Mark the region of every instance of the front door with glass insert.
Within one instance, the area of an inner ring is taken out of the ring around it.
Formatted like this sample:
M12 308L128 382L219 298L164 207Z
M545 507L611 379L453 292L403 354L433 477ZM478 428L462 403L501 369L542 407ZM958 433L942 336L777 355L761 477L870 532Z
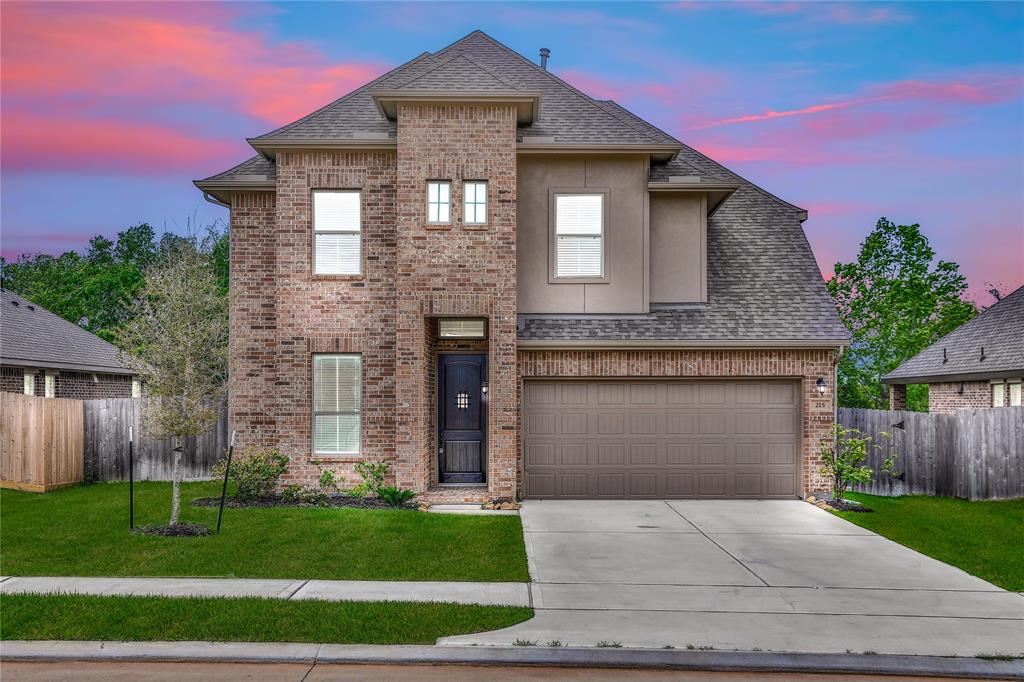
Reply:
M438 359L437 387L438 421L438 455L440 483L481 483L485 481L486 437L486 415L485 394L483 388L486 375L486 356L481 354L439 354Z

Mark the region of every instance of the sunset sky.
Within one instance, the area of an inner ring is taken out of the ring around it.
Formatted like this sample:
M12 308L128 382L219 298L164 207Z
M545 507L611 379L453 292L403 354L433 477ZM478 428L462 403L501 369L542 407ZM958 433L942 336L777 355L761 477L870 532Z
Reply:
M919 222L941 258L959 261L979 302L988 281L1010 291L1024 281L1024 3L566 3L337 4L325 3L24 3L2 2L2 255L81 249L92 234L111 235L141 221L170 231L227 218L227 211L205 202L190 180L219 172L253 155L245 140L300 117L424 51L435 51L478 27L531 59L542 46L551 48L550 70L593 96L615 100L756 183L811 212L805 227L824 275L830 275L833 262L855 258L857 245L881 215L899 222Z

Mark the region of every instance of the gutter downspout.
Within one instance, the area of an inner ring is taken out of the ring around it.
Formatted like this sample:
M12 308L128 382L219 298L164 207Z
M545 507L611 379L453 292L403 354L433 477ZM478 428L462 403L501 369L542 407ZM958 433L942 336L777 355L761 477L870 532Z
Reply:
M231 208L230 204L225 203L219 200L214 197L208 192L204 190L203 193L203 197L207 202L229 209Z

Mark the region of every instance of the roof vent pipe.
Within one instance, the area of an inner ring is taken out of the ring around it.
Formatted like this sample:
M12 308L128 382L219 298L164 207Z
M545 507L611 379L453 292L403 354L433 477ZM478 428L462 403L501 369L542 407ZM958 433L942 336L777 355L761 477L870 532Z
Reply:
M540 48L539 54L540 56L540 67L545 70L547 70L547 61L551 51L547 48Z

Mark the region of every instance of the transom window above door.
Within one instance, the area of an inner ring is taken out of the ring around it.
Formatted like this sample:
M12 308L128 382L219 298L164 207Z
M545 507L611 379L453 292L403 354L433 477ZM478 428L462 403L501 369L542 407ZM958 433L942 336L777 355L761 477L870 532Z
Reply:
M313 274L334 275L361 275L361 195L360 191L316 190L312 194L313 260Z
M604 277L604 208L605 195L601 193L565 193L555 194L553 216L554 223L552 253L554 279L600 279Z
M427 222L434 224L445 224L450 222L451 218L451 183L447 181L427 181Z

